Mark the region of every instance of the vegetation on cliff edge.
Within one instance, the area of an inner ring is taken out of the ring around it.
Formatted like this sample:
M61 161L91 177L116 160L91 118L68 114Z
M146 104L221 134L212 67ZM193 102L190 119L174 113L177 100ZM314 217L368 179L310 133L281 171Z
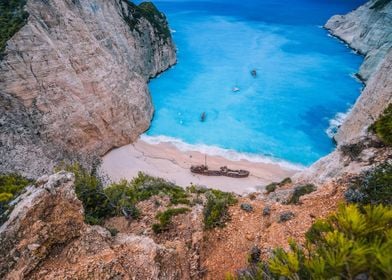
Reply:
M367 204L377 204L392 205L392 162L385 162L372 169L367 171L363 173L354 180L350 185L348 189L345 193L345 197L348 202L357 203L364 205Z
M250 262L248 268L242 270L234 277L228 275L228 279L390 279L392 272L392 162L387 161L363 173L351 181L349 188L345 193L345 197L348 202L357 204L342 204L335 213L331 214L328 218L317 220L308 231L305 236L306 240L303 246L293 241L289 242L290 250L286 251L281 248L274 249L272 255L262 261ZM309 189L314 189L310 184Z
M157 35L165 40L171 37L171 34L167 22L165 15L158 10L155 5L151 2L143 2L139 5L135 5L134 3L127 1L123 1L126 5L126 11L124 7L125 6L121 6L123 19L126 21L131 30L136 30L140 35L143 32L138 29L138 25L141 18L145 18L153 27L157 31Z
M341 205L336 213L325 219L317 220L306 234L306 241L303 247L290 240L290 250L286 251L281 248L276 248L268 260L250 264L249 268L236 277L227 277L231 279L338 279L389 279L392 274L392 206L375 205L362 206L350 204L352 205Z
M0 58L1 60L7 42L16 32L20 30L20 28L24 26L27 21L29 15L24 9L25 3L26 5L27 0L0 0Z
M173 217L180 214L183 214L190 211L190 210L191 209L182 207L183 208L170 208L163 212L158 213L155 218L160 222L152 225L152 228L155 233L160 233L168 229L171 222L172 218Z
M116 216L124 216L130 219L136 219L140 216L140 212L135 205L141 201L146 200L155 195L163 195L168 196L172 205L183 204L189 204L188 195L184 189L172 183L168 182L163 179L150 176L140 172L137 177L130 181L123 180L118 183L112 183L104 189L102 179L97 176L94 171L90 172L77 163L70 165L61 166L57 169L62 169L75 174L75 191L78 197L82 202L84 207L86 222L90 224L101 224L105 218Z
M4 174L0 176L0 225L5 221L6 217L4 217L5 213L10 207L10 202L18 196L22 192L25 187L29 185L32 181L25 178L17 174Z
M312 192L314 192L316 190L316 186L315 186L312 184L305 184L307 185L303 185L295 187L294 190L293 194L287 202L287 204L298 204L299 202L299 198L304 195L309 194Z
M204 224L206 229L211 229L215 227L221 227L225 225L225 224L230 218L228 211L230 205L234 205L237 201L237 200L233 194L212 189L205 193L207 200L207 202L204 208L203 215L204 213Z
M385 110L381 116L370 128L378 137L385 145L392 146L392 104L390 104Z

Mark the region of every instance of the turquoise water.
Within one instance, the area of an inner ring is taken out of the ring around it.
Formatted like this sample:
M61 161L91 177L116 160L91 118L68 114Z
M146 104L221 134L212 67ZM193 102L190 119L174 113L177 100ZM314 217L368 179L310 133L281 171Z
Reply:
M155 114L150 128L143 137L149 141L172 141L190 149L199 149L238 158L242 156L257 160L275 159L301 165L308 165L330 152L335 147L326 132L337 113L347 111L358 96L362 85L353 78L363 59L349 50L344 44L333 38L321 27L329 17L337 13L346 13L364 1L338 0L309 0L287 1L278 0L210 1L155 1L155 5L167 15L178 51L178 64L150 82ZM200 122L201 112L206 112L206 122ZM251 77L251 69L257 69L257 77ZM232 92L233 87L238 87L240 91Z

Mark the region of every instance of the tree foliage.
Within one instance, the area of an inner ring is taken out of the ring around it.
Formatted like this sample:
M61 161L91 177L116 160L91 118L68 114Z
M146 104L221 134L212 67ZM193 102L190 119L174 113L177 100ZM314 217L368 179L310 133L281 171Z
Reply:
M345 193L345 197L348 202L351 202L363 204L379 204L392 205L392 162L385 162L370 170L365 172L360 176L351 184L349 188Z
M95 224L101 224L105 218L116 216L124 216L130 219L136 219L140 216L140 212L136 205L139 201L145 200L155 195L164 195L169 197L170 203L174 205L181 204L189 204L188 195L184 189L172 183L168 182L163 179L150 176L140 172L137 177L130 181L123 180L117 183L113 183L104 188L102 181L95 173L87 170L77 163L70 165L66 165L59 168L71 172L75 174L75 191L78 197L82 202L84 207L86 223Z
M7 41L27 22L28 14L24 9L27 0L0 0L0 60L5 48Z
M295 187L292 195L288 201L287 200L287 204L298 204L299 202L299 198L304 195L315 191L316 189L316 187L312 184L305 184L307 185L303 185Z
M381 116L370 128L378 137L385 145L392 146L392 102L385 110Z
M230 217L228 211L229 206L235 204L237 201L233 194L216 190L210 190L205 193L207 200L206 204L204 208L204 224L206 229L211 229L215 227L220 227L224 226L225 222L229 220Z
M180 214L183 214L190 211L190 209L188 208L183 207L181 208L170 208L163 212L158 213L155 218L160 222L152 225L152 228L155 233L160 233L166 230L168 230L170 224L173 217Z
M0 177L0 225L5 221L6 217L4 216L6 211L10 208L10 202L18 196L22 192L24 188L32 182L32 181L25 178L20 175L16 174L2 174Z
M326 219L317 220L306 234L306 242L303 248L293 241L290 241L290 250L286 251L281 248L275 249L271 258L264 262L259 263L257 267L252 269L253 273L239 278L244 279L355 279L361 275L367 279L389 279L392 275L392 206L370 205L363 206L352 204L348 205L341 205L337 211Z

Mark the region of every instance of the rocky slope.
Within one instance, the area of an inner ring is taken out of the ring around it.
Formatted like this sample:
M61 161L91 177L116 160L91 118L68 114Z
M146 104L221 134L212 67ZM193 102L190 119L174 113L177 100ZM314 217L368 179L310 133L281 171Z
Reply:
M392 157L391 148L385 147L368 131L369 126L374 123L392 101L392 1L386 0L372 0L347 15L340 15L332 17L325 26L331 33L349 44L350 46L366 56L358 75L365 81L366 86L334 138L338 145L335 151L318 161L305 171L296 176L296 181L312 181L320 184L338 177L346 173L358 173L362 170ZM363 147L359 155L354 159L342 152L342 148L359 144Z
M193 271L197 266L192 269L192 257L187 254L187 250L191 251L195 244L200 241L201 236L188 234L201 229L200 223L191 218L184 222L182 232L188 232L186 243L181 237L175 236L175 240L161 242L155 241L145 233L137 234L122 231L113 237L107 229L99 226L90 226L84 223L83 206L74 193L74 177L72 173L60 172L49 177L45 176L40 178L35 185L28 187L25 193L19 197L14 209L9 218L0 229L0 279L190 279ZM190 212L189 217L198 216L199 211L196 207L194 212ZM122 226L126 228L127 221L123 221Z
M112 148L126 144L132 141L141 133L148 128L153 112L153 108L147 86L147 80L174 64L176 60L174 47L165 17L150 3L137 6L125 0L28 0L25 8L29 14L27 24L8 41L4 57L0 62L0 172L18 171L26 176L33 177L46 173L60 160L75 159L85 163L91 163L94 157L102 155Z

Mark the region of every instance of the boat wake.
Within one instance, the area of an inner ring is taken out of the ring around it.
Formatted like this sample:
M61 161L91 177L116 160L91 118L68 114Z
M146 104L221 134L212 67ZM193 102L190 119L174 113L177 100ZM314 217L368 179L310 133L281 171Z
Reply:
M173 145L181 151L186 152L193 151L198 152L212 156L219 156L227 159L233 161L248 160L246 161L258 163L276 164L285 169L298 170L298 171L303 170L305 166L298 164L292 163L279 159L268 156L248 153L243 153L228 149L221 148L216 146L212 146L203 144L192 144L186 143L180 139L162 135L158 136L151 136L144 134L140 135L140 140L150 144L154 145L162 143L169 143Z

